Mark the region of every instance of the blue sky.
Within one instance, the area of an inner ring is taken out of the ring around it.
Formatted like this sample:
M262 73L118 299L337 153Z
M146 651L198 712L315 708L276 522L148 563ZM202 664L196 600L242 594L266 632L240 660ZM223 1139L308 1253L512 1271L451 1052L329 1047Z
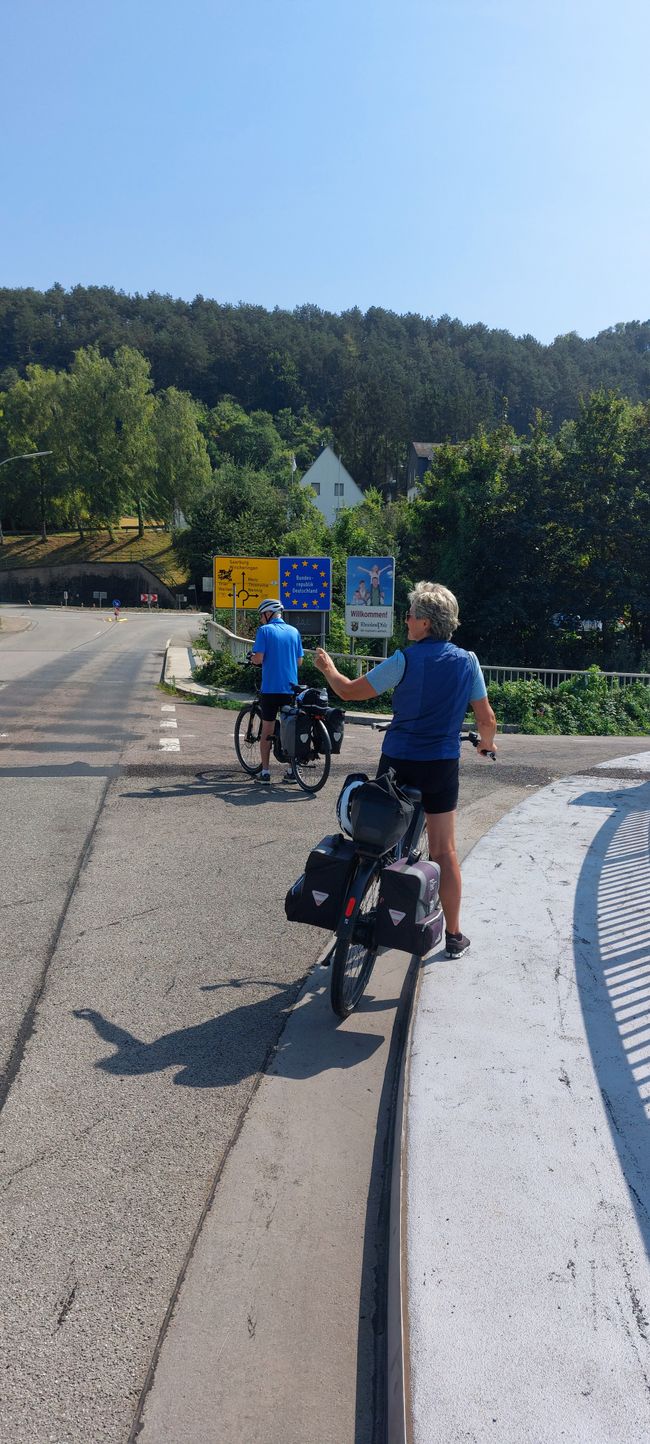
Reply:
M113 285L116 289L285 307L311 302L331 311L376 305L399 312L454 316L548 341L569 330L587 337L615 323L650 317L648 54L650 50L650 3L642 0L359 0L101 0L10 0L3 10L3 178L0 220L0 285L46 288L52 283Z

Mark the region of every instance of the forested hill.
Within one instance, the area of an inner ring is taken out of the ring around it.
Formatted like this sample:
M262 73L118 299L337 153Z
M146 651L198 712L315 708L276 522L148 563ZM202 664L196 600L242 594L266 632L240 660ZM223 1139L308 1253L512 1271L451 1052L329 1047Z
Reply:
M31 362L58 369L69 367L76 349L96 344L105 355L125 344L139 349L150 360L155 388L178 387L210 406L227 394L248 410L306 409L324 425L330 426L352 474L364 483L385 481L388 472L400 474L408 440L458 440L471 436L481 422L490 427L505 417L519 434L525 434L537 408L548 414L554 427L577 414L579 398L602 386L616 389L635 402L650 397L650 321L622 323L587 341L570 332L546 347L530 336L515 338L509 332L449 319L396 314L377 308L332 314L308 304L291 312L248 305L223 305L198 296L190 303L157 294L130 296L107 287L76 287L68 292L56 285L46 292L24 289L0 289L0 391L6 388Z

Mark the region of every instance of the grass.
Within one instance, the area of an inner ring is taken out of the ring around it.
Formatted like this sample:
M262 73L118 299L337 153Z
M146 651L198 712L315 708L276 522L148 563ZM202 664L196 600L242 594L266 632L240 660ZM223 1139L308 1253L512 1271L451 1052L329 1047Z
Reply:
M188 578L187 570L178 560L169 534L162 531L146 531L142 538L129 529L115 528L115 541L111 542L106 532L89 533L82 542L77 533L53 533L44 543L38 535L5 535L5 544L0 549L0 571L46 565L101 562L110 563L141 562L167 585L173 587L185 583Z

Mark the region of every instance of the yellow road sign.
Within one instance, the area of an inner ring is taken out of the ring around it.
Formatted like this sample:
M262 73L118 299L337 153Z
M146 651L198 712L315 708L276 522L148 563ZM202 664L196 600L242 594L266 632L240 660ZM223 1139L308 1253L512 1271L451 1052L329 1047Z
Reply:
M214 582L213 602L216 608L233 607L233 585L236 592L236 607L243 609L254 609L267 597L279 597L279 559L248 557L216 556L213 560Z

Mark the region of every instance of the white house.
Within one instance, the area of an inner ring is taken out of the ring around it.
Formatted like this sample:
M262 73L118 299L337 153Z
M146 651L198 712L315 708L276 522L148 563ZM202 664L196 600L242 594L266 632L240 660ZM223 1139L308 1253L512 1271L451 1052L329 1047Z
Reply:
M332 525L341 509L357 505L363 501L363 493L352 478L341 461L327 445L301 479L301 486L311 487L315 494L315 503L328 525Z

